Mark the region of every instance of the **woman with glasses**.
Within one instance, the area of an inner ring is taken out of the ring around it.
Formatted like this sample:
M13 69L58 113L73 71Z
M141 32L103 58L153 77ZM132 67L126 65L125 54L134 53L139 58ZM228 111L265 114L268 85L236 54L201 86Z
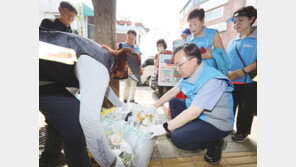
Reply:
M230 61L223 46L223 44L219 33L217 29L214 29L208 28L204 26L205 20L205 13L203 9L195 9L189 13L187 20L189 24L190 32L191 30L191 35L187 37L187 43L192 43L196 44L199 48L204 48L205 52L202 52L201 56L205 63L217 69L225 75L227 75L229 69L230 63Z
M235 12L233 16L229 21L233 21L235 30L239 35L229 42L227 51L231 60L231 65L230 70L228 74L229 79L233 81L234 87L233 97L234 101L234 106L233 110L234 114L238 106L237 124L236 122L237 132L232 136L232 140L238 142L243 142L251 132L251 127L253 119L253 114L257 113L257 84L252 81L252 76L250 72L256 70L257 66L257 26L252 26L256 20L257 16L257 10L252 6L248 6L242 8Z
M171 110L172 120L169 121L163 124L153 126L146 131L152 133L151 138L166 134L170 137L172 142L176 147L187 150L207 149L207 153L204 155L204 159L211 164L216 164L220 163L222 157L221 155L226 146L226 141L223 139L232 132L234 120L232 108L233 106L233 99L231 93L233 89L233 85L228 78L216 69L206 64L202 58L199 48L194 44L185 44L176 48L173 53L175 66L182 78L177 85L170 90L152 105L145 108L144 113L151 113L156 112L156 108L164 104L165 102L169 102L169 106ZM185 100L175 97L181 90L186 97Z

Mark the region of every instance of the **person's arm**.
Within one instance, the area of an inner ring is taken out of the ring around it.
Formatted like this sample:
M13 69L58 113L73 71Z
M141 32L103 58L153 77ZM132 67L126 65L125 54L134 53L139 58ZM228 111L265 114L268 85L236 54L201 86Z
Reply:
M76 73L80 88L80 113L79 118L82 129L85 135L87 146L97 163L101 166L111 166L118 162L120 162L110 148L105 135L104 130L102 127L100 119L100 113L102 105L107 88L109 84L109 72L105 66L94 59L87 55L81 55L79 58L75 67L77 73Z
M250 73L248 72L255 70L257 67L257 60L255 61L249 65L243 68L244 69L246 73ZM237 79L239 79L245 75L245 74L242 69L239 69L233 72L235 76L236 74L237 77L235 79L239 78Z
M236 79L238 77L236 73L233 71L228 71L227 77L232 81Z
M224 49L223 43L221 38L219 32L217 32L214 37L213 41L213 45L215 49L220 48ZM213 58L212 53L210 49L206 48L207 49L207 53L206 51L203 55L202 53L202 58L205 59Z
M180 91L181 79L176 86L175 86L167 92L157 101L153 104L146 107L143 111L144 113L148 113L150 114L156 112L158 107L162 105L166 102L167 102L178 94Z
M217 32L214 37L213 42L214 49L215 48L220 48L224 49L223 43L221 38L219 32Z
M107 87L109 88L107 88L105 96L108 98L111 103L117 107L122 107L123 105L123 104L119 99L116 94L115 94L110 86Z
M159 64L159 54L156 54L155 57L154 62L154 66L158 68Z
M255 60L255 61L243 69L247 72L245 73L248 73L256 69L257 69L257 60Z
M174 130L183 126L189 122L197 118L202 113L204 109L201 108L197 106L193 105L192 105L187 109L185 110L172 120L168 122L168 128L170 131L174 131Z
M179 88L175 86L176 87L174 87L164 94L159 100L154 103L154 106L157 108L162 105L166 102L167 102L172 98L176 96L180 91L180 88Z

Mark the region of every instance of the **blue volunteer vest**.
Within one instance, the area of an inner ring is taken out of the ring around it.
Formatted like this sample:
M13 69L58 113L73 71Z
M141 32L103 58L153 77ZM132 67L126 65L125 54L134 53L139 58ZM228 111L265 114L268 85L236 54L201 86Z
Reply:
M205 27L200 35L200 36L195 39L193 34L187 37L187 43L192 43L196 44L199 48L203 47L208 49L211 50L213 58L208 59L204 60L203 58L203 60L206 64L212 67L213 67L221 72L225 75L227 75L229 68L230 64L230 60L228 58L227 54L224 49L220 48L215 49L213 45L213 42L215 35L218 31L217 29L213 29Z
M235 44L236 44L239 52L243 60L246 65L247 66L253 63L257 58L257 27L254 27L254 29L252 33L248 36L243 39L243 40L238 36L231 41L229 42L227 50L229 56L231 61L230 71L236 71L236 70L244 68L243 64L238 55L235 48ZM245 75L239 79L235 79L234 81L239 82L245 82L245 77L247 77L246 82L247 83L251 83L253 82L252 78L248 75Z
M142 55L142 54L137 46L134 44L133 47L134 45L134 49L138 54ZM126 42L123 42L122 44L122 48L128 47L132 47Z
M233 91L234 87L230 80L224 75L219 71L203 62L202 62L198 68L193 75L198 75L196 79L191 77L181 80L181 90L185 96L185 101L187 109L190 107L193 100L200 89L204 85L212 78L221 79L226 81L228 85L224 93L219 101L212 111L206 111L202 112L199 118L204 121L208 122L212 124L219 129L224 131L228 131L232 130L233 125L234 121L233 110L233 100L231 92Z

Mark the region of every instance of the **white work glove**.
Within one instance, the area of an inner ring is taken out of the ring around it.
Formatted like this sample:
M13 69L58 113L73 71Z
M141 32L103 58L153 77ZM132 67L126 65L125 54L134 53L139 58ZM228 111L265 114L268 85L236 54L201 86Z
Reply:
M161 124L157 125L153 125L149 127L144 131L147 133L151 133L150 139L151 138L152 138L156 136L160 136L165 134L166 132L166 131L163 126L164 125Z
M116 162L115 167L125 167L125 166L122 161L122 160L118 155L117 158Z
M150 105L146 107L145 107L143 111L144 114L154 114L157 110L157 109L154 105Z

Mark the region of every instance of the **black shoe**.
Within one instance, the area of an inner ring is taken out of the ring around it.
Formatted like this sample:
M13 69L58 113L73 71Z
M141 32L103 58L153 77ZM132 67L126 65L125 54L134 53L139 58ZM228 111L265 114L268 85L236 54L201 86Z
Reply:
M63 153L57 154L59 155L54 155L46 153L43 152L39 160L39 167L57 167L59 165L65 165L67 162L66 158Z
M234 133L236 134L232 135L232 140L236 142L242 142L246 140L248 135L247 133L246 135L239 133Z
M124 103L127 103L127 100L124 100Z
M128 102L137 104L139 103L135 102L135 100L131 100Z
M166 135L167 139L171 141L171 134L170 133L166 133Z
M205 161L210 164L215 165L220 163L222 159L222 153L224 149L225 149L227 145L227 141L223 139L224 140L222 140L217 144L207 149L207 153L204 156Z

